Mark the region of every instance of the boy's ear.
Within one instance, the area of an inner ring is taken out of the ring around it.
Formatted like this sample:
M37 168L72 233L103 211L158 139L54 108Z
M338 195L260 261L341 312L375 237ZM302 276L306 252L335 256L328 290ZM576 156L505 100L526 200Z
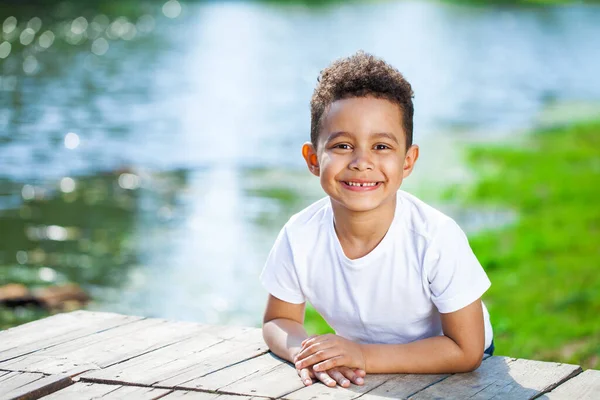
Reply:
M405 157L403 168L403 179L409 176L413 170L415 164L419 156L419 147L416 145L412 145L408 150Z
M310 172L317 177L320 176L320 172L318 160L316 150L311 142L306 142L302 147L302 154L305 161Z

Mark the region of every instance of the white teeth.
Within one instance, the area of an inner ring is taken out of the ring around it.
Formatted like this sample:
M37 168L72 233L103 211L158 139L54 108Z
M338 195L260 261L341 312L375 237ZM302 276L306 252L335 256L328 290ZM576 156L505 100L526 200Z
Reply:
M365 183L351 182L347 182L348 185L352 186L367 187L371 187L376 185L378 183L374 182Z

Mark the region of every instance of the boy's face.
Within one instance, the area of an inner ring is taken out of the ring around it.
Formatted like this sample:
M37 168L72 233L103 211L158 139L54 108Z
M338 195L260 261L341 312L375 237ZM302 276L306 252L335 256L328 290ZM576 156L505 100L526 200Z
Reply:
M413 146L406 150L401 111L399 106L387 100L370 97L357 97L338 100L331 104L323 119L316 149L309 142L303 146L303 155L311 172L320 178L322 187L332 200L350 211L372 211L394 199L403 179L410 174L418 155L418 146Z

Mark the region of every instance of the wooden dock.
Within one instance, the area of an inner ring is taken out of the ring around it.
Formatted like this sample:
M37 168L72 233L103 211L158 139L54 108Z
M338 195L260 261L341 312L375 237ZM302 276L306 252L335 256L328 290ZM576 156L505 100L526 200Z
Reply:
M77 311L57 315L0 332L0 399L129 399L208 399L229 400L280 398L292 400L311 399L359 399L363 400L408 398L415 399L532 399L600 399L600 371L590 370L583 372L580 366L496 356L487 358L474 373L443 375L367 375L364 386L329 388L319 383L304 388L293 366L270 353L262 338L260 328L214 326L97 312Z

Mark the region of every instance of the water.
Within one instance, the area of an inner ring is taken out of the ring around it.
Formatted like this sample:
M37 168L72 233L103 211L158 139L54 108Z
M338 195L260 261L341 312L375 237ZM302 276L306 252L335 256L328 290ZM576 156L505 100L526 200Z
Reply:
M402 71L415 88L415 141L421 144L422 158L406 187L425 192L446 183L470 178L460 160L464 138L512 140L511 134L539 124L541 115L560 104L597 104L600 100L600 55L595 38L600 37L600 7L579 5L566 7L469 7L431 2L396 2L337 4L321 7L255 2L141 2L128 0L113 4L68 1L55 5L11 3L0 8L1 35L0 57L0 284L20 281L32 287L69 281L79 282L93 297L92 309L213 323L259 324L265 295L257 277L277 231L290 215L322 195L317 181L305 172L299 149L309 135L309 101L318 72L334 59L362 48L386 59ZM469 230L497 224L511 217L503 211L483 210L475 221L469 211L447 208Z

